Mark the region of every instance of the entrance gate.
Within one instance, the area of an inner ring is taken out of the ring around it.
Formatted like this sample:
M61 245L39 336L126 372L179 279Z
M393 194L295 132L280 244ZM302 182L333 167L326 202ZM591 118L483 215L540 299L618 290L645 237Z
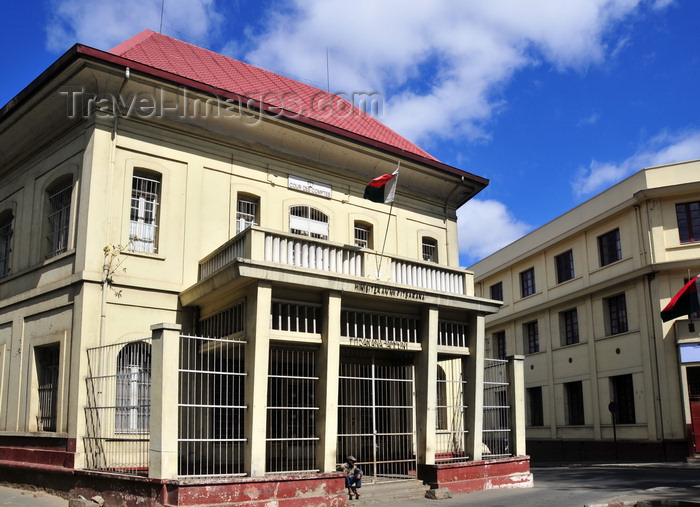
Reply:
M348 455L354 455L364 472L367 483L416 478L414 377L412 355L393 352L389 354L382 351L349 351L340 361L337 463L343 463Z

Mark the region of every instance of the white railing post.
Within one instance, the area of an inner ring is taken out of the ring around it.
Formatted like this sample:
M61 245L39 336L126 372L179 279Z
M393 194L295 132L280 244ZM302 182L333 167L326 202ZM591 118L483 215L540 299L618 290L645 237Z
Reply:
M151 326L152 337L151 394L149 469L149 477L159 479L173 479L178 477L178 416L173 417L173 412L178 405L179 345L181 326L176 324L168 324L162 323Z

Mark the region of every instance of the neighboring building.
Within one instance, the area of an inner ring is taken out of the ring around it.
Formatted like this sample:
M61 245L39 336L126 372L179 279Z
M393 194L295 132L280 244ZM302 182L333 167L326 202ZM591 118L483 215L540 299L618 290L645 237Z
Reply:
M93 490L113 499L143 495L163 504L269 501L302 495L309 503L343 498L343 477L334 471L349 453L357 456L369 483L391 479L416 479L455 490L531 484L522 422L522 358L495 362L484 357L484 321L501 303L473 296L473 274L458 267L456 210L488 184L485 179L441 163L344 99L292 80L147 30L107 53L77 44L0 111L0 450L3 481L34 481L88 494ZM401 163L395 203L376 203L362 198L366 183Z
M525 354L527 446L533 461L613 459L628 461L639 459L670 460L696 455L700 448L700 326L685 318L663 324L659 313L689 277L700 273L700 160L642 170L471 267L475 273L476 294L504 302L500 312L487 318L487 355L500 358L510 354ZM611 410L616 410L615 426Z

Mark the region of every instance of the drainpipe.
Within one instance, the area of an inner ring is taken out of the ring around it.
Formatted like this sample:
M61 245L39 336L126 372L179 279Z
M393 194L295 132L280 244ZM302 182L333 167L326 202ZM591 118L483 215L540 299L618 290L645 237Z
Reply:
M657 393L656 398L658 402L661 435L663 455L664 462L667 462L667 452L665 439L665 435L663 411L661 396L661 390L659 366L659 360L657 348L654 320L654 302L653 300L651 286L656 274L655 271L646 275L648 287L649 301L650 309L649 313L651 321L651 330L650 337L654 354L655 367L656 373L655 375L657 387Z

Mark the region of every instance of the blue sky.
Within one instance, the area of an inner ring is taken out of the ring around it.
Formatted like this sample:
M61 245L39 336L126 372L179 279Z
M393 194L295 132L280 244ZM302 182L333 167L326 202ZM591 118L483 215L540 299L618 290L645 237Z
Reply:
M229 0L28 0L3 4L2 56L3 78L0 82L0 104L6 103L76 42L107 50L144 29L161 30L161 6L163 33L323 88L327 87L327 69L332 93L377 92L384 98L379 119L444 162L491 180L489 187L459 210L460 260L466 267L644 167L700 158L700 2L693 0L429 0L422 1L390 0L302 0L285 2Z

